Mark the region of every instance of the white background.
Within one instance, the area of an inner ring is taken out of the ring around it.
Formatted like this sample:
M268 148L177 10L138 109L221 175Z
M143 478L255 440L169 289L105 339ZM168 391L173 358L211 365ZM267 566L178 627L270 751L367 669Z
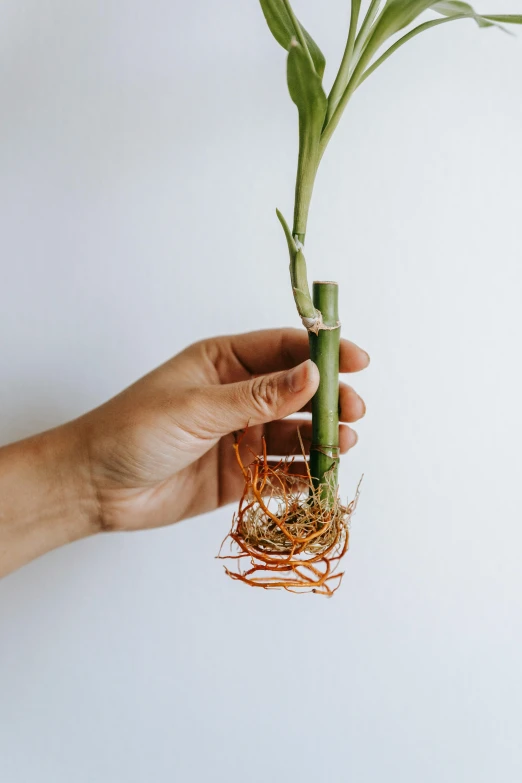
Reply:
M106 535L52 553L5 579L0 586L0 778L3 783L152 783L229 781L517 783L522 779L520 650L522 642L520 341L522 168L522 41L465 21L430 31L403 48L357 92L322 164L313 201L307 246L311 278L340 280L343 333L370 351L372 367L351 381L369 405L357 448L342 462L341 486L347 497L366 473L343 584L333 600L251 590L228 580L214 556L228 527L232 509L148 533ZM273 208L290 216L296 153L296 112L286 93L284 53L272 39L255 0L185 3L178 0L4 0L0 7L0 402L2 443L48 428L94 407L198 337L278 325L298 325L288 282L286 245ZM349 6L348 0L296 1L296 9L328 56L327 85L341 53ZM487 12L521 12L517 0L491 0Z

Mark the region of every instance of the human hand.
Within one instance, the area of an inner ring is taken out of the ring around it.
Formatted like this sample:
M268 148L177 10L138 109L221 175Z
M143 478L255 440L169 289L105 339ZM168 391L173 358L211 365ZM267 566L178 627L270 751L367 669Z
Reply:
M103 405L72 423L86 449L100 528L106 530L134 530L165 525L206 512L239 499L243 486L243 478L235 462L232 432L248 427L242 445L259 453L262 435L266 438L268 455L301 454L297 433L299 427L305 446L311 443L311 421L305 418L285 420L291 413L310 410L309 403L320 381L317 367L309 359L307 332L296 329L276 329L205 340L195 343ZM354 422L365 414L364 402L349 385L340 384L340 421ZM365 368L369 361L368 354L347 340L340 340L340 372L353 372ZM356 432L344 424L340 424L340 449L343 454L357 442ZM291 469L305 475L305 461L297 459Z
M311 420L285 418L294 412L310 410L310 401L319 383L318 369L308 358L308 338L303 330L279 329L205 340L192 345L100 407L73 421L33 437L0 448L0 577L52 549L104 530L134 530L164 525L211 510L241 497L243 477L234 461L233 432L248 427L241 446L259 452L264 435L270 456L299 454L298 426L305 444L311 444ZM340 421L352 422L364 415L365 404L349 386L340 384ZM340 341L340 372L352 372L368 366L368 355L348 340ZM340 448L343 453L356 443L355 431L340 424ZM305 461L296 459L291 470L305 476Z

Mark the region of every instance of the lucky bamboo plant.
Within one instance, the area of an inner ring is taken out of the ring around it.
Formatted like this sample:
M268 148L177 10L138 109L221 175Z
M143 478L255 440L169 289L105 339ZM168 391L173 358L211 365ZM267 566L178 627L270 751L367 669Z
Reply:
M471 19L481 28L522 24L522 15L477 14L468 3L455 0L371 0L365 14L361 15L361 0L352 0L346 44L339 68L328 95L323 84L325 59L319 47L296 17L289 0L259 0L269 28L276 40L287 52L287 80L290 96L298 111L299 145L292 230L278 209L277 216L285 233L290 259L290 279L297 311L309 335L310 355L320 370L320 384L312 402L312 441L310 449L308 495L303 497L302 488L290 474L288 460L271 469L264 454L245 467L239 455L239 441L235 449L245 478L245 489L230 535L237 552L224 557L236 559L237 569L226 569L230 576L252 585L266 588L279 587L297 591L308 590L329 595L338 587L342 574L335 570L348 547L348 525L356 501L345 507L340 503L337 478L339 457L338 381L340 326L338 314L338 285L332 282L315 282L310 294L304 252L308 216L316 174L324 152L353 94L386 59L415 36L434 27L458 20ZM415 24L426 11L437 16Z

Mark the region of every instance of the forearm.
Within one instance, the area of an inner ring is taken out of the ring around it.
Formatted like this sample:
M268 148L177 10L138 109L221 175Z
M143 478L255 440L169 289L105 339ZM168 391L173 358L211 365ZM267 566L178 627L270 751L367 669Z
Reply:
M81 434L74 422L69 424L4 447L0 449L0 578L37 557L57 547L87 536L96 531L96 501L90 480L88 460L84 458Z

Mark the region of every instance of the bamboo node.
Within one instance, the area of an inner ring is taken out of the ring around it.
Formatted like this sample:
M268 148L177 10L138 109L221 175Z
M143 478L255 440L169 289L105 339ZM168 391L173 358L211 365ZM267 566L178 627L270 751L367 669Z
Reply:
M341 460L340 459L340 450L339 446L333 445L315 445L313 443L310 447L310 451L315 451L320 453L327 457L337 461Z
M318 309L316 313L314 317L301 316L301 320L303 325L308 331L318 335L319 331L324 330L332 331L341 328L341 322L338 320L334 326L329 326L324 324L322 314Z

